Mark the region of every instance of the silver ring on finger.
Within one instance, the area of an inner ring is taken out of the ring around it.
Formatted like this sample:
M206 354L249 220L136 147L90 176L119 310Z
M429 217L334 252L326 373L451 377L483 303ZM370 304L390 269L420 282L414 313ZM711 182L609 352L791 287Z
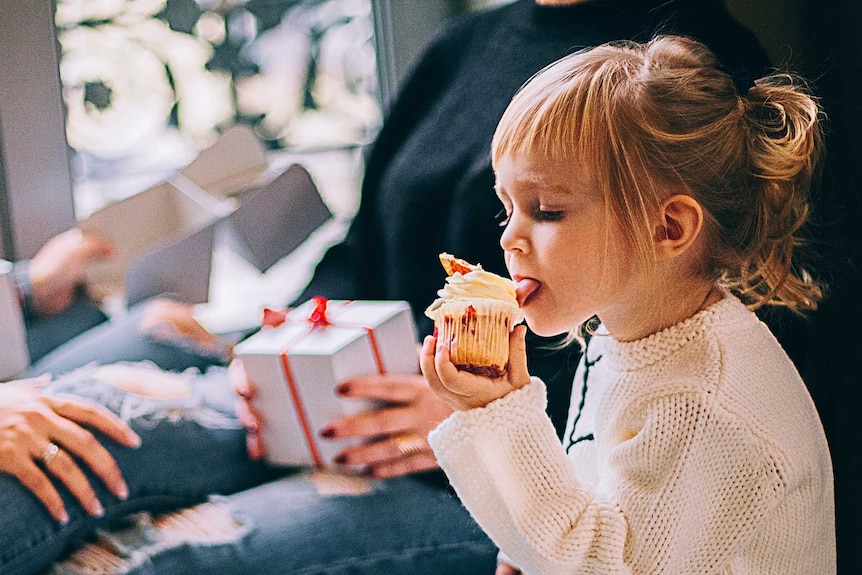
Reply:
M38 459L46 466L50 464L56 457L59 453L60 449L58 445L50 441L46 446L44 450Z
M399 453L403 456L408 457L421 453L426 450L427 444L425 438L413 433L409 433L394 437Z

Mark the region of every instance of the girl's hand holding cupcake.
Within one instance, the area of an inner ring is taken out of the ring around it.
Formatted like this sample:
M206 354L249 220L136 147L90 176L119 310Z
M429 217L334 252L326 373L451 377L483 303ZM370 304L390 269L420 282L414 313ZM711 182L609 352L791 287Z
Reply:
M518 325L509 335L509 359L504 373L500 376L493 378L477 375L458 368L451 360L450 351L451 343L434 336L427 336L423 344L420 360L421 370L432 389L453 409L462 411L482 407L529 383L530 377L527 368L525 337L527 327L523 325Z
M439 258L448 275L444 288L438 291L438 297L424 313L435 321L435 334L425 339L420 362L423 373L433 389L455 410L465 410L483 406L530 382L526 364L525 326L514 327L524 319L518 306L515 283L444 252Z

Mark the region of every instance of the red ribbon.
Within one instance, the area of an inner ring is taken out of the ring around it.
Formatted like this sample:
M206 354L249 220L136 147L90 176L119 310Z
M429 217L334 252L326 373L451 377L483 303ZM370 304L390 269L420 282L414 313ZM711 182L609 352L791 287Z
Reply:
M327 313L328 299L321 296L314 296L312 299L314 303L314 308L306 321L310 322L315 328L326 328L332 324L328 318Z
M325 468L325 464L319 450L311 424L303 401L290 365L287 349L280 354L282 369L287 386L295 407L295 410L314 464L317 469Z
M327 310L328 304L328 299L322 296L315 296L311 299L314 303L314 308L305 321L311 324L313 329L322 329L333 325L329 319ZM262 322L262 327L269 328L277 328L286 322L291 309L278 309L264 308Z
M277 328L285 322L289 313L288 309L277 310L268 308L264 308L263 312L262 325L263 328Z
M373 327L365 326L333 323L329 320L327 312L328 300L321 296L314 296L314 308L308 318L304 319L309 325L308 330L289 343L281 353L280 358L285 381L294 404L299 422L315 467L319 469L324 468L325 464L318 448L316 438L290 364L289 355L289 348L312 331L316 329L325 329L334 325L340 327L365 329L367 333L379 374L384 375L386 371ZM277 328L287 321L291 310L275 310L266 307L263 311L262 327Z

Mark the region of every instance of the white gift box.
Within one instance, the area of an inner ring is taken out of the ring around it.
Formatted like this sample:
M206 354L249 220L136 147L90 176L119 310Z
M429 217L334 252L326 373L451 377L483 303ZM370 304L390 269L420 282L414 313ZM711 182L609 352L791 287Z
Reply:
M0 259L0 382L12 378L25 369L29 364L29 352L26 339L26 335L22 312L18 297L17 288L11 275L12 269L12 263Z
M400 301L323 301L329 324L319 319L320 304L312 300L290 311L282 324L276 328L266 327L235 347L235 353L242 361L249 379L256 389L251 405L262 417L262 438L266 447L266 460L275 465L333 467L333 458L346 447L357 444L356 440L320 439L319 431L338 418L375 408L374 402L338 397L335 390L340 383L350 378L379 373L418 373L417 335L409 305Z

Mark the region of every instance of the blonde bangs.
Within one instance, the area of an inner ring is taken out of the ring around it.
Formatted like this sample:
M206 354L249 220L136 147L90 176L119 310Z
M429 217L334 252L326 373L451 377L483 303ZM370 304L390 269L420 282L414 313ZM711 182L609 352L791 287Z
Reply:
M589 144L596 132L589 108L589 95L591 82L585 70L574 71L562 63L585 54L579 53L568 57L542 70L516 94L500 121L492 141L492 160L494 167L504 155L537 155L556 160L566 159L579 161L591 159L585 155Z
M648 204L655 203L655 185L643 164L643 155L637 146L628 147L627 142L635 141L639 120L629 116L632 110L638 110L637 75L644 62L643 55L631 49L628 42L616 45L594 48L572 54L543 69L517 93L502 117L492 141L492 163L495 169L502 157L514 155L535 155L555 161L575 162L589 171L593 184L604 196L609 216L631 232L626 238L645 264L650 260Z

